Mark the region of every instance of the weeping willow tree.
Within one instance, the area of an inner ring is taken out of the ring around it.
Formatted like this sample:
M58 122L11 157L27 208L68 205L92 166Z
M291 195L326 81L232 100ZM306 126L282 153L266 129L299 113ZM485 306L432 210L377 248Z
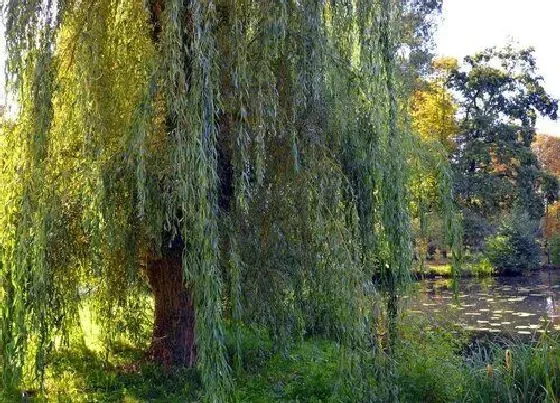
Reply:
M9 0L1 3L6 17L9 79L20 105L16 125L0 136L1 154L0 234L2 318L0 338L5 385L17 385L28 368L40 382L52 348L79 324L79 307L85 298L93 300L106 342L111 344L117 317L130 324L147 308L140 301L147 285L153 296L153 333L147 357L168 365L197 366L209 401L229 401L232 382L225 344L225 325L262 324L281 347L308 334L322 334L339 341L348 369L369 330L364 319L370 310L362 286L374 276L383 280L395 338L398 288L407 280L411 259L410 222L407 201L409 129L400 100L406 93L396 56L400 42L401 3L393 0L322 1L312 0L149 0L145 2L125 0Z

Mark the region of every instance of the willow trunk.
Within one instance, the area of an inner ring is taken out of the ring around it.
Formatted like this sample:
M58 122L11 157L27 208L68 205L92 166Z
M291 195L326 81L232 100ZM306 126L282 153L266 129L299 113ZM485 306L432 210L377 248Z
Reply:
M153 293L155 305L155 313L153 327L152 343L149 352L150 358L167 366L182 366L193 367L196 361L195 330L195 312L193 302L192 288L185 284L183 275L181 255L173 255L149 261L147 267L147 273L148 281Z

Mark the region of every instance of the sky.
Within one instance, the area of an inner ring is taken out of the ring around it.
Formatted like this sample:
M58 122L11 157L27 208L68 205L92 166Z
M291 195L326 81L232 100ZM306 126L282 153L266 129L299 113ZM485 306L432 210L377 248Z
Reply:
M545 81L545 87L552 96L560 99L560 0L444 0L443 11L435 37L438 54L442 56L452 56L461 60L466 54L471 54L490 46L500 46L511 41L520 45L534 47L539 71ZM0 18L0 105L5 103L4 80L3 68L5 57L4 28ZM560 122L541 119L538 122L538 132L560 136Z
M460 60L465 56L492 46L501 46L511 41L523 47L531 46L535 48L535 55L540 75L544 78L544 87L554 98L560 98L560 0L445 0L440 23L435 37L438 56L454 56ZM560 136L560 123L542 119L537 122L537 129L539 133L552 134Z

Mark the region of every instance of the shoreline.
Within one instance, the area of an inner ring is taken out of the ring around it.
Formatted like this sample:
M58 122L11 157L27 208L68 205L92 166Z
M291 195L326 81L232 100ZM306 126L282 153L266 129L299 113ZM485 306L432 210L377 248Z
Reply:
M412 277L417 281L425 279L453 279L450 265L446 264L441 265L428 265L424 274L416 270L411 271ZM521 276L541 271L560 270L560 265L544 264L537 268L529 270L528 272L521 274L498 274L494 273L486 274L478 274L470 270L462 270L456 278L470 278L479 277L483 278L492 277L498 278L499 277L514 277Z

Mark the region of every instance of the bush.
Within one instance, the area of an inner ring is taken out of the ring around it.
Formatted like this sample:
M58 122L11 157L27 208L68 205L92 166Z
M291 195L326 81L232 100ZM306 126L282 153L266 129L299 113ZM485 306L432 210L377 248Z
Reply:
M399 400L403 402L445 402L462 401L465 394L466 383L465 378L466 373L463 364L463 360L458 351L462 341L458 335L433 326L428 321L416 320L412 318L407 318L406 324L402 324L400 329L402 337L395 355L397 375L393 387L397 386L399 391ZM391 401L389 397L380 399L382 401Z
M480 257L473 262L470 266L471 270L473 276L480 277L488 277L492 275L493 271L493 267L491 261L486 257Z
M550 239L549 244L549 250L551 262L554 265L560 265L560 234L556 234Z
M538 230L537 224L528 218L527 214L515 214L504 220L496 234L487 239L485 247L485 254L498 274L521 274L539 265L540 249L536 239Z

